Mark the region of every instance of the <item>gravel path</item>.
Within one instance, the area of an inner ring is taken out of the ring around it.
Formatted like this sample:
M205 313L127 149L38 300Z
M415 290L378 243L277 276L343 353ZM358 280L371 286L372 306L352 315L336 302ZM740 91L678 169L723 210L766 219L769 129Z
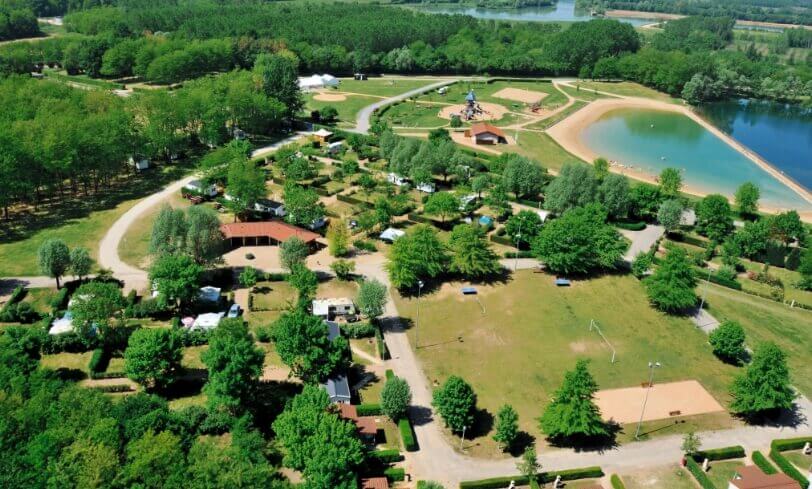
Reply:
M356 121L356 127L349 131L365 134L370 130L370 117L375 110L386 106L409 98L427 91L436 89L454 83L457 79L445 79L401 94L390 98L385 99L365 107L358 113Z

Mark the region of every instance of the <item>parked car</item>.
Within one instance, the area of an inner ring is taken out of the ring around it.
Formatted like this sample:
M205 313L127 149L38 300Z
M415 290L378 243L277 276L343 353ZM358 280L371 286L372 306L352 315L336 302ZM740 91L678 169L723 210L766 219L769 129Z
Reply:
M228 318L236 318L240 316L242 312L241 308L238 304L234 303L230 308L227 315Z

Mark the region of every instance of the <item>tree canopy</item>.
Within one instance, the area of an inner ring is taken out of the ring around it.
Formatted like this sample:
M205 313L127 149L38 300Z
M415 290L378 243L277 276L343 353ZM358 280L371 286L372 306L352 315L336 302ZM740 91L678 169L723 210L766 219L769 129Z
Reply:
M398 288L410 288L416 286L419 280L436 277L443 272L447 258L445 245L440 241L435 230L431 226L421 224L414 226L408 230L406 234L395 241L390 249L389 260L386 266L392 285Z
M671 313L681 313L696 305L697 298L694 290L696 286L696 278L686 250L681 247L675 246L670 249L657 267L652 275L645 280L646 291L650 302L660 310Z
M135 331L129 338L127 348L124 353L125 365L125 372L130 379L142 385L149 390L161 390L172 384L181 370L181 362L183 355L182 341L177 331L158 328L142 328Z
M339 337L331 341L328 336L328 328L322 319L307 313L298 307L292 311L286 311L272 326L272 336L276 350L283 362L291 368L292 373L306 382L323 382L333 373L348 366L348 352L349 346L345 338Z
M752 360L743 373L738 376L731 385L731 393L733 397L730 407L733 412L751 417L768 415L782 409L790 409L797 395L790 383L790 374L785 354L776 344L767 342L756 345Z
M588 369L588 363L585 359L576 362L575 369L567 372L561 385L554 395L553 399L544 411L540 419L540 428L549 437L558 442L569 443L579 443L593 439L607 436L608 432L606 425L602 419L599 408L594 404L594 396L598 389L597 384Z
M234 413L243 413L254 401L258 381L261 374L265 355L264 351L256 346L247 326L241 318L233 319L229 318L221 320L210 336L208 349L201 354L201 358L208 370L208 379L203 389L209 406L214 409Z
M440 388L434 391L432 404L437 410L443 419L445 426L453 432L458 433L462 432L463 428L471 428L473 423L477 397L470 385L461 378L457 376L450 376L443 384Z

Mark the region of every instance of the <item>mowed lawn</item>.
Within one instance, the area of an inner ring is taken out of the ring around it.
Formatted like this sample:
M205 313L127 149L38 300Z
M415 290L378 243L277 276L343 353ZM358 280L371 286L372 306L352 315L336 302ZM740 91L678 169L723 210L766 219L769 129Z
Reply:
M650 308L640 283L632 276L611 276L576 282L570 288L556 288L551 275L520 271L506 285L478 286L479 296L461 296L459 283L445 285L437 292L424 293L421 299L418 354L430 382L442 382L451 374L460 375L472 384L479 398L478 405L494 415L502 404L510 403L518 410L522 428L535 436L539 433L536 420L562 380L565 371L573 368L577 359L591 360L590 368L601 389L638 386L648 378L647 361L659 361L664 366L656 372L659 382L696 379L723 405L728 404L727 388L736 369L717 360L710 350L706 336L687 319L666 316ZM589 331L590 319L595 319L617 351L617 363L610 364L611 352L596 333ZM417 300L395 296L400 315L415 320ZM414 346L416 332L413 327L408 333Z
M174 208L188 208L191 204L178 193L173 195L163 203L154 206L145 213L128 228L119 244L119 257L126 263L136 267L145 268L148 264L149 246L153 224L163 206L167 203Z
M540 133L525 131L519 133L518 147L511 145L510 150L537 161L546 168L555 171L560 170L564 164L574 162L581 162L581 160L564 149L546 133Z
M305 94L305 108L307 115L314 110L321 110L325 107L330 106L335 108L338 112L338 126L354 127L357 114L365 107L381 100L380 98L355 95L345 95L346 99L342 101L325 101L313 99L318 94ZM333 95L332 91L326 93ZM335 93L335 95L344 95L339 93Z
M673 97L665 93L631 82L590 82L582 81L577 84L583 89L602 91L619 96L649 98L665 102L674 103L681 103L681 100Z
M362 81L357 81L353 79L347 79L341 78L338 90L342 92L364 94L377 97L391 97L441 81L440 79L428 79L388 78L372 78Z
M729 320L738 321L746 331L747 343L751 348L763 341L772 341L779 345L787 354L793 383L807 397L812 396L812 375L809 375L809 368L808 364L812 350L812 311L795 308L791 309L786 305L714 285L707 287L707 302L709 311L720 321Z

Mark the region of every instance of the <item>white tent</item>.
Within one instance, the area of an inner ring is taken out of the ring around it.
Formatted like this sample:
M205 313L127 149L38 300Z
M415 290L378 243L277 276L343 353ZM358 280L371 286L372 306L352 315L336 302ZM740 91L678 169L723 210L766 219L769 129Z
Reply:
M74 332L74 328L72 320L72 314L68 310L62 318L54 321L53 322L48 332L51 335L57 335L67 333Z
M197 316L189 330L196 331L194 330L209 331L215 329L219 324L225 314L223 311L218 313L205 313Z
M338 87L339 85L339 80L335 77L331 75L327 74L322 74L321 77L322 82L323 86L328 87Z
M298 80L299 87L303 90L310 90L328 87L339 87L339 80L333 76L328 74L324 74L322 75L313 75L309 77L300 77Z
M393 228L388 228L379 235L380 239L384 241L393 242L404 235L405 235L405 232L401 230Z

